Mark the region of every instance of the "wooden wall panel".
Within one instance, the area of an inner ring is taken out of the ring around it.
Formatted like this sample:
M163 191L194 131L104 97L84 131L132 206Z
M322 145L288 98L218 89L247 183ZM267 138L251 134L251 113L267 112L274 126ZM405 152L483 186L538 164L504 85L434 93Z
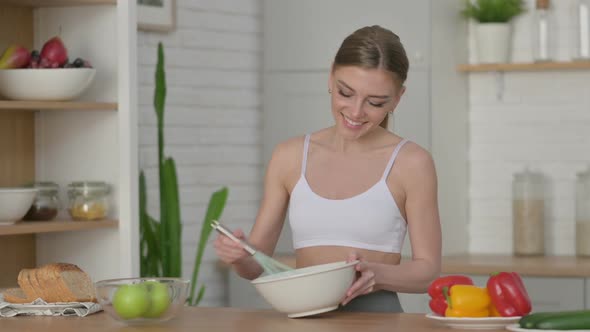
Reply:
M28 268L36 266L35 252L36 250L35 243L36 243L34 234L5 236L0 237L0 252L2 252L2 258L0 258L0 289L2 288L17 287L17 276L21 268Z
M35 176L34 113L29 111L0 110L0 187L18 186L34 180ZM16 236L0 236L0 250L3 254L0 260L0 288L16 286L16 278L21 268L36 266L35 253L35 235L18 235ZM10 7L0 7L0 52L4 51L9 45L16 43L29 48L33 47L33 12L32 8Z
M33 112L23 111L0 111L0 187L21 186L34 180L35 176L35 160L34 137L34 116Z

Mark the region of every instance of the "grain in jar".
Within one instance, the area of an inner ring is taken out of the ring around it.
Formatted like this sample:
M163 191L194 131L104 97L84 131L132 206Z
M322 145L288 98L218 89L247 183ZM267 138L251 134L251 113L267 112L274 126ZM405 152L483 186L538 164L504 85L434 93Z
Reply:
M545 208L543 175L526 169L525 171L514 175L512 187L513 191L513 246L514 254L519 255L543 255L545 251L544 212Z
M68 210L73 220L80 221L100 220L107 217L109 210L109 197L110 187L107 183L101 182L74 182L68 185Z
M590 167L588 170L577 174L576 189L576 254L579 256L590 256Z

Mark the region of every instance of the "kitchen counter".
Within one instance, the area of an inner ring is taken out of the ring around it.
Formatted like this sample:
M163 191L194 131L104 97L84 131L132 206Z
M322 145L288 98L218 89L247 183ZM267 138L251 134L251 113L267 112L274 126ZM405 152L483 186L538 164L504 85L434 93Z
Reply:
M544 256L526 257L506 255L491 255L480 254L476 255L467 255L447 256L443 257L442 264L442 274L476 274L486 275L494 272L505 271L510 271L517 272L523 276L546 277L575 277L590 278L590 258L584 258L573 256ZM275 258L288 265L294 267L296 258L292 255L280 255Z
M186 307L182 314L175 319L158 325L129 327L113 320L103 312L82 318L74 317L21 316L17 317L0 319L0 331L11 331L77 332L81 331L88 332L119 331L156 332L195 331L218 332L226 331L253 332L300 332L304 331L315 332L356 332L360 330L367 331L407 331L420 332L443 331L458 331L439 326L434 322L429 320L422 314L394 314L333 312L308 318L290 319L283 314L268 310L248 310L233 308ZM506 332L504 329L486 331L493 332Z

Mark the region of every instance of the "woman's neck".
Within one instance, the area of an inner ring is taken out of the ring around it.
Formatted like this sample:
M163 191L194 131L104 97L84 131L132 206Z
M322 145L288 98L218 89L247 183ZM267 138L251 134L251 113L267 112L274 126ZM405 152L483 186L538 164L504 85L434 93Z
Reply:
M356 138L351 138L345 137L338 133L336 127L331 127L327 134L327 143L331 149L337 152L344 153L349 153L366 152L368 148L374 147L378 141L380 137L384 134L378 129L373 130L360 137Z

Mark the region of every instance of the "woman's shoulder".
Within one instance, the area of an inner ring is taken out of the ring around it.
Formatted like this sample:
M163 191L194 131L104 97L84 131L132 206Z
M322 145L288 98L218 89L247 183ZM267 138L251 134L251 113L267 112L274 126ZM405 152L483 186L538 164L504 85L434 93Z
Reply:
M398 156L396 160L396 164L400 167L410 172L418 172L429 171L434 168L434 164L432 156L430 152L418 144L410 140L408 140L400 150Z
M276 154L280 156L288 155L292 155L295 153L304 151L303 149L305 138L305 134L300 136L292 137L280 142L275 146L274 150L273 155Z
M303 151L304 147L305 135L300 136L292 137L280 142L276 144L273 150L270 162L278 166L284 170L289 171L293 167L300 164L302 160Z

